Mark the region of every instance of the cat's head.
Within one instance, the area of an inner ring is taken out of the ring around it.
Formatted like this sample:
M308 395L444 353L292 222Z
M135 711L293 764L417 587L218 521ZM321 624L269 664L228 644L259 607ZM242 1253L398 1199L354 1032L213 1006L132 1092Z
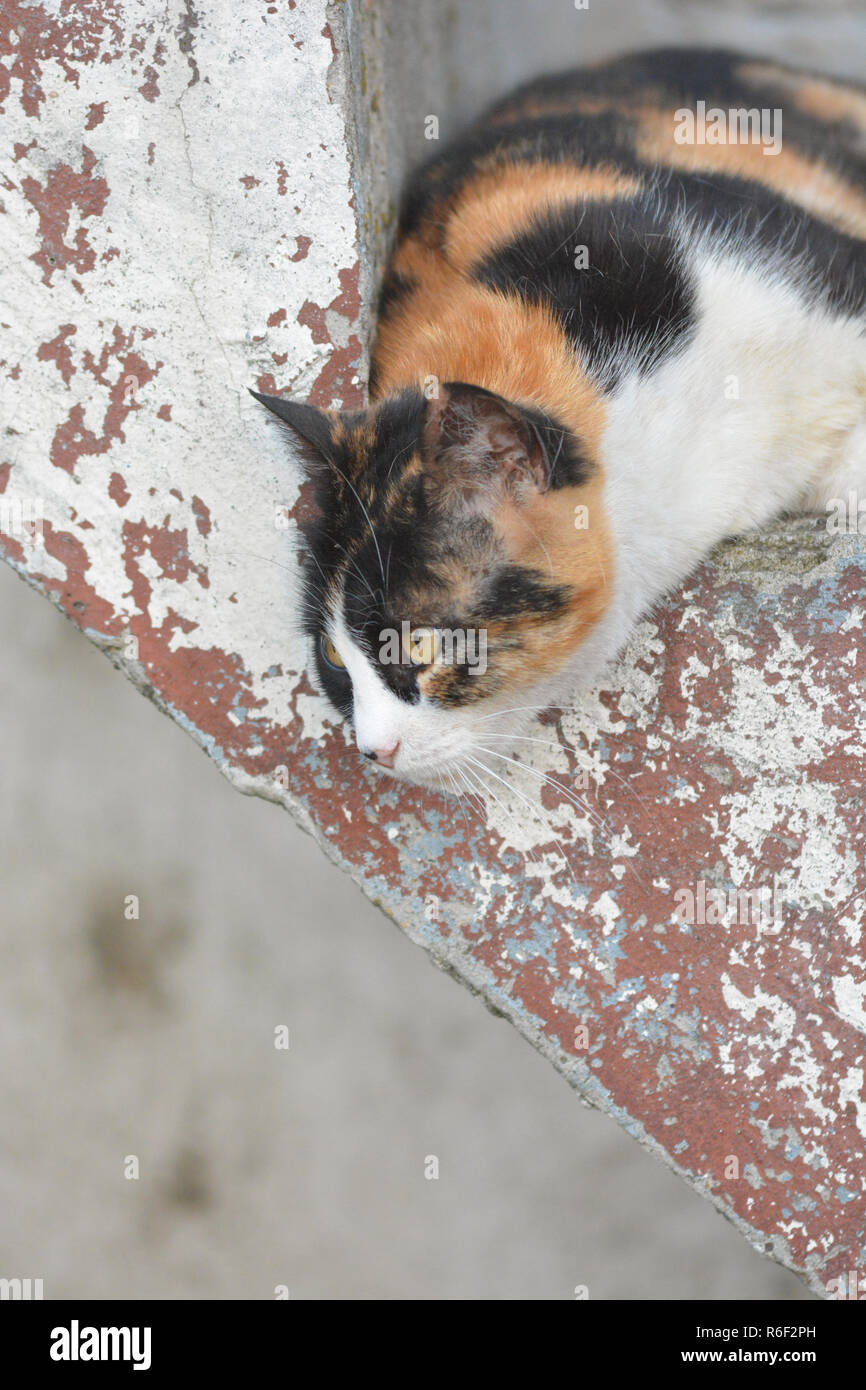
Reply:
M534 408L514 404L477 386L447 382L430 399L420 390L404 390L357 412L328 412L277 397L252 394L299 435L317 485L318 519L309 528L304 621L314 643L319 682L337 710L352 722L358 749L381 768L412 781L448 787L453 770L489 732L499 735L515 725L503 712L544 703L544 691L572 661L610 603L611 557L597 468L570 431Z

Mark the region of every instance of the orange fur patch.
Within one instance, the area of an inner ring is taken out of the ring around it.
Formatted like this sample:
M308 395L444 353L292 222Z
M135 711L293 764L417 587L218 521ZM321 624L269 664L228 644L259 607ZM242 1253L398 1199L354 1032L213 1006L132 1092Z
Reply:
M503 508L495 522L504 538L509 557L513 562L539 571L546 580L571 587L575 593L568 613L561 618L529 628L523 654L531 656L530 684L541 675L553 674L565 664L610 604L615 566L615 549L603 502L603 481L598 473L581 487L560 489L535 496L526 505ZM588 523L586 529L575 527L577 508L586 508Z
M467 273L498 247L505 245L523 232L537 216L579 201L600 201L632 196L641 190L639 181L611 167L588 169L569 163L516 164L509 162L470 181L462 187L449 212L444 230L445 257L456 270Z
M427 268L415 292L380 324L374 352L378 398L412 385L423 388L433 377L440 382L460 381L483 387L510 401L543 410L574 431L592 459L596 459L606 414L602 399L580 367L573 350L547 307L530 305L466 281L441 261Z
M527 119L575 114L596 115L608 110L621 110L621 102L605 96L590 96L578 94L546 97L537 93L506 106L487 119L486 124L497 126Z
M790 72L770 64L751 63L742 66L737 75L756 85L770 83L790 93L798 109L828 124L846 120L861 130L866 130L866 93L842 83Z
M777 154L765 155L759 141L713 145L705 144L677 144L674 138L676 123L673 109L663 112L645 109L639 112L640 125L636 138L636 150L641 158L668 167L731 175L751 180L782 194L791 202L850 235L861 237L866 235L866 197L834 171L784 146L784 117L782 124L782 147Z

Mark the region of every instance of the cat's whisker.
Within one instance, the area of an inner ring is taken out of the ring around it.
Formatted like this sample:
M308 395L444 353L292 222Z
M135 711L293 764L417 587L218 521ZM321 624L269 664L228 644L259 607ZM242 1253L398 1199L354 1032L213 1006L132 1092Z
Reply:
M555 710L562 707L558 707L544 704L546 705L535 705L512 707L506 709L494 711L478 718L472 722L477 723L497 717L502 717L509 714L533 711L540 711ZM576 710L578 707L571 707Z
M521 800L542 823L550 834L573 881L576 886L577 882L573 867L565 852L548 819L539 805L535 805L528 797L512 784L509 783L486 764L470 755L466 755L471 763L477 767L481 767L488 775L493 777Z
M320 563L312 550L306 552L310 559L312 559L318 570L323 582L326 593L330 585L330 578L326 574Z
M558 741L540 739L529 736L516 734L501 734L485 731L482 736L486 739L499 739L509 744L516 741L521 742L530 742L545 747L564 752L578 753L572 746ZM589 771L582 767L581 771Z
M440 771L440 778L447 777L451 790L451 794L457 801L461 811L468 834L469 832L469 822L461 794L458 787L457 780L452 770L446 766Z
M544 740L525 735L505 733L501 734L486 731L481 735L487 739L500 739L507 742L532 742L563 751L569 751L579 756L578 751L573 745L554 740ZM605 763L602 770L620 783L624 789L630 793L649 814L649 807L638 791L609 764Z
M391 474L397 462L409 452L413 446L413 441L410 440L408 444L395 455L389 466L387 477L390 481Z
M385 585L384 598L386 607L388 602L390 569L393 546L393 539L389 545L386 564Z
M539 739L531 736L508 733L498 733L486 730L482 733L482 737L506 740L515 740L532 742L563 751L577 752L572 745L556 740Z
M558 788L577 809L582 811L600 829L610 832L608 820L601 818L595 823L590 809L556 780L514 759L509 758L495 750L484 748L486 752L512 763L517 767L534 775L543 781ZM635 867L627 860L625 869L631 874L642 890L646 891L646 885Z
M486 823L486 810L482 796L473 788L468 778L467 771L459 761L454 767L461 780L464 787L464 795L466 799L476 812L482 824Z
M516 707L481 716L472 722L476 724L493 718L515 713L530 712L570 713L581 714L586 712L579 706L562 706L546 704ZM639 792L607 762L603 768L634 797L649 815L649 807ZM495 735L504 739L521 739L527 736L517 734ZM553 741L551 747L571 748L574 746L567 743ZM485 732L484 737L492 736Z
M235 556L246 555L274 565L293 575L296 579L299 577L298 570L283 564L269 556L260 554L247 549L237 550L222 549L221 554L228 556Z
M482 790L482 807L484 795L489 796L494 803L503 813L507 824L513 822L514 818L507 807L486 782L483 776L467 767L464 759L461 764L463 775L468 780L470 774ZM541 868L540 860L530 847L524 852ZM478 813L486 820L486 809Z
M346 557L349 566L366 588L375 604L376 600L376 595L368 581L359 567L356 559L350 555L346 547L338 542L333 542L337 547Z
M595 825L606 830L609 828L607 821L599 813L595 812L574 793L552 776L506 755L497 750L489 749L485 745L473 744L475 748L488 753L514 765L520 769L529 773L542 782L561 792L574 806L580 813L584 815Z

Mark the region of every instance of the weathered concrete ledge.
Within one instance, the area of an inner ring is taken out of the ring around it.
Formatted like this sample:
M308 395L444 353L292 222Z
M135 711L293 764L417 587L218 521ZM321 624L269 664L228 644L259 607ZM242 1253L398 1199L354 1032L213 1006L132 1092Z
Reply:
M866 1010L864 742L866 539L805 519L729 545L639 627L616 673L574 710L541 716L520 770L507 765L483 814L431 794L385 785L358 760L306 673L306 650L296 628L298 480L280 438L245 395L248 383L348 406L361 399L370 292L388 232L390 183L418 137L375 102L379 77L396 64L393 6L186 4L85 4L61 13L23 4L5 37L0 93L14 148L4 174L6 241L3 329L5 451L0 469L0 545L9 564L47 595L195 740L238 789L283 803L336 862L418 943L515 1026L564 1073L584 1100L605 1110L730 1217L756 1246L806 1277L815 1292L845 1297L850 1271L866 1271ZM528 22L517 5L507 44L498 28L489 73L505 72ZM429 80L441 88L466 46L451 33ZM770 891L776 916L756 923L737 895ZM607 29L586 30L576 58L615 47ZM444 114L453 119L482 95L468 79ZM821 43L844 37L849 18L842 8ZM563 14L543 34L561 45ZM436 12L418 44L436 44ZM524 69L549 60L524 49Z

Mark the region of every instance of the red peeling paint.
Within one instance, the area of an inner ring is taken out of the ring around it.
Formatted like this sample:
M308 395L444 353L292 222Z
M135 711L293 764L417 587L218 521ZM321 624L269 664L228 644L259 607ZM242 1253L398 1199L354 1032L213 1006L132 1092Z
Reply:
M89 105L87 120L85 124L85 130L89 131L93 129L104 121L107 106L107 102L94 102Z
M76 326L72 324L64 324L54 339L40 345L37 351L37 359L54 362L64 381L68 385L76 369L72 362L72 358L70 346L67 340L77 332Z
M9 97L13 81L21 82L21 105L26 116L38 119L46 94L41 84L42 66L52 61L59 65L67 81L78 87L80 69L93 64L100 55L102 61L109 62L119 56L123 33L120 19L124 7L112 0L60 0L60 4L49 9L42 5L8 5L0 8L0 55L11 59L8 64L0 63L0 104Z
M123 424L131 412L140 409L135 395L154 378L162 366L161 361L151 366L131 347L137 332L143 339L151 335L148 330L135 330L125 333L115 324L111 343L104 344L98 361L88 350L83 353L82 369L92 375L99 384L108 389L108 403L105 409L99 436L85 424L85 406L78 402L70 408L66 419L56 430L49 453L54 466L72 473L81 457L105 454L116 440L124 440ZM108 367L113 360L118 371L113 381L107 374Z
M328 305L329 309L342 315L352 321L356 320L360 312L361 305L359 289L360 262L356 262L354 266L349 269L340 269L338 273L341 286L341 293Z
M78 538L66 532L56 530L48 520L43 525L43 543L45 551L61 564L66 570L65 580L61 581L33 570L32 577L51 593L74 623L82 629L87 628L104 635L116 635L122 630L122 622L112 607L85 577L91 566L85 546Z
M353 334L346 347L334 349L325 365L319 373L310 391L309 399L312 404L325 408L332 407L336 401L339 407L345 409L358 409L364 404L364 394L358 375L362 352L359 339Z
M39 217L41 249L31 257L43 270L43 283L50 284L54 272L71 266L82 275L95 265L95 253L88 243L88 230L83 226L78 226L71 246L65 241L73 208L77 208L81 221L100 216L104 210L109 191L106 179L93 174L97 164L96 155L86 146L82 146L82 170L77 171L67 164L57 165L49 171L44 186L30 175L22 180L22 190Z
M199 532L203 537L207 537L210 533L212 524L210 511L206 505L199 497L194 495L192 499L192 509L196 519L196 525Z
M288 258L292 262L299 262L305 259L308 255L309 249L312 244L312 239L302 234L296 235L297 249L295 254Z
M338 57L338 52L330 26L327 22L321 32L323 37L327 38L330 42L332 53L332 61L336 61Z
M151 103L155 102L160 93L158 81L158 74L156 70L152 65L147 65L144 70L145 80L138 88L139 92L145 100Z
M359 276L359 263L351 268L338 270L341 292L324 308L307 299L297 315L297 321L310 330L314 343L319 344L331 341L326 319L326 312L336 312L353 322L357 320L360 312Z
M183 584L193 573L202 588L209 588L209 581L206 568L191 561L188 550L188 533L185 527L171 530L166 526L150 526L144 521L137 522L125 521L122 529L126 571L132 582L132 594L140 611L147 611L152 593L150 581L137 564L138 559L145 553L150 554L156 562L163 577Z
M330 342L330 335L325 322L325 310L307 299L302 306L297 316L297 321L310 330L313 342L318 345Z
M121 508L127 504L131 495L127 488L124 480L121 474L113 471L109 484L108 493L112 500Z

